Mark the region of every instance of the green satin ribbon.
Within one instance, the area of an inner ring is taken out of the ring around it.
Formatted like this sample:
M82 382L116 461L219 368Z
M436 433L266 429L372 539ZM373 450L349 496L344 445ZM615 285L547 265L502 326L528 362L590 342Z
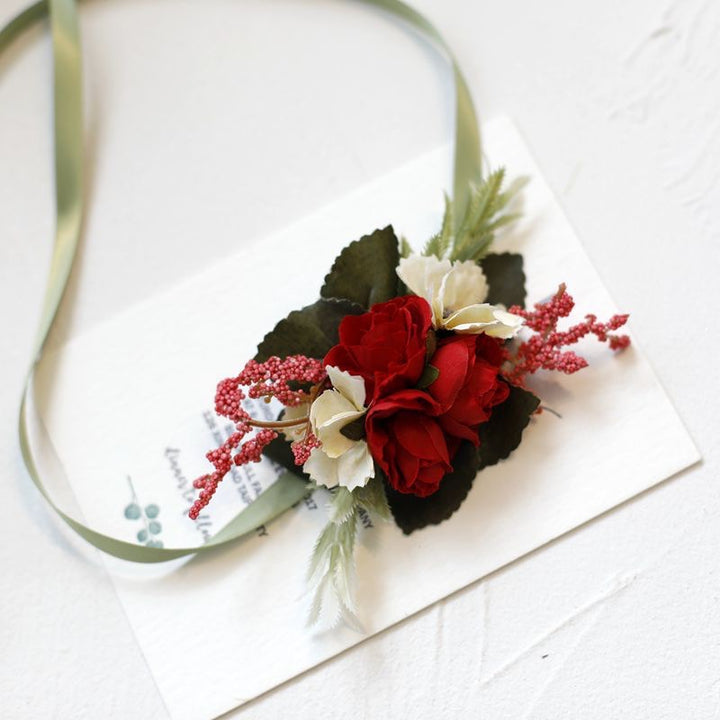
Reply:
M202 546L185 548L154 548L129 543L93 530L64 512L53 500L42 481L30 442L29 419L38 417L32 395L34 375L43 358L43 352L66 288L81 234L83 214L83 143L81 51L76 0L40 0L19 14L0 30L0 53L20 34L38 20L50 16L54 73L54 139L57 217L53 255L31 364L23 393L19 417L19 436L22 455L29 474L38 489L58 515L85 540L106 553L126 560L149 563L167 561L230 543L272 520L302 499L306 492L306 483L288 471L240 513L229 524ZM452 65L456 91L456 121L454 175L454 213L457 224L467 208L471 184L481 181L482 169L478 124L469 89L451 49L434 26L413 8L398 0L359 0L400 18L435 42L446 54Z

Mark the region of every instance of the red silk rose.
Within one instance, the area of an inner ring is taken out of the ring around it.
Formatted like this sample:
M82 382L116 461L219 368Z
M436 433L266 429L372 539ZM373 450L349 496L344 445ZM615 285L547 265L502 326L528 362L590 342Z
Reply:
M368 405L373 400L397 391L414 387L420 379L425 366L426 342L432 319L431 309L426 300L416 296L403 296L373 306L369 312L356 316L346 316L339 325L339 343L329 350L323 363L365 378Z
M452 437L466 439L478 446L479 442L477 431L479 424L489 421L492 408L506 400L509 393L508 385L499 379L498 374L503 357L499 341L484 335L454 335L441 341L430 362L439 372L437 379L428 387L428 391L443 409L439 419L444 431Z
M463 438L479 445L478 426L490 419L492 408L507 399L509 387L497 377L503 357L499 341L482 335L455 335L442 339L430 362L439 372L437 379L428 387L427 392L415 389L404 390L380 398L370 406L366 420L366 438L371 454L382 470L391 486L400 492L426 497L437 491L444 476L452 470L452 461Z
M384 473L392 487L401 492L425 497L437 491L443 477L453 469L450 463L452 453L447 443L447 438L437 418L442 408L431 396L421 390L409 389L395 393L379 400L370 407L366 420L366 438L371 454Z

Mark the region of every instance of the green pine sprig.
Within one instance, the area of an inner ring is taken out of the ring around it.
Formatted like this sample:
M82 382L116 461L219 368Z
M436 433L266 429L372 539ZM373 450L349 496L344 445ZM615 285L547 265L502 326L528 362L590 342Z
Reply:
M453 221L453 202L446 194L445 199L445 211L441 231L429 239L423 251L423 255L434 255L440 259L446 258L455 261L471 260L477 262L487 254L498 230L516 220L520 215L515 212L510 212L509 207L519 191L527 183L525 178L516 179L505 188L505 168L500 168L490 173L480 184L471 186L471 196L465 213L459 227L455 228Z

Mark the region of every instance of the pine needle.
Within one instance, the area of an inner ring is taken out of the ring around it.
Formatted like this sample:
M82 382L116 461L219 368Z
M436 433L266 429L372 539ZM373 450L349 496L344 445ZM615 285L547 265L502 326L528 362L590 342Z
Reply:
M453 261L471 260L477 262L488 252L495 238L495 232L519 218L519 213L507 211L528 180L525 178L518 178L505 187L506 171L502 167L490 173L479 185L472 185L470 198L465 214L458 228L453 228L453 204L451 199L445 196L445 210L441 230L429 239L423 251L424 256L434 255L440 259L447 258Z

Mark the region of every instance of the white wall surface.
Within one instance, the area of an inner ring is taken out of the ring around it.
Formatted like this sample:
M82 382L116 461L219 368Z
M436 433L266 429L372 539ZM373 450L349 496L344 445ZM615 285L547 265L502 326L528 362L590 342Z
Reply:
M713 301L720 265L720 4L712 0L568 2L416 0L455 46L483 117L506 113L517 123L619 307L632 311L632 327L705 458L704 463L242 708L239 718L522 718L527 719L720 718L720 517L717 359L720 349ZM243 241L280 227L449 138L452 130L450 75L440 58L422 42L361 4L332 0L127 0L120 2L91 0L82 5L91 186L88 226L94 229L78 266L56 339L77 335L116 312L241 247ZM48 265L53 221L50 119L50 53L45 27L28 34L0 63L0 493L3 509L0 543L0 715L4 718L163 718L167 715L98 557L60 527L24 474L17 445L14 417ZM105 223L127 229L122 248L102 243ZM25 5L17 0L0 0L0 23Z

